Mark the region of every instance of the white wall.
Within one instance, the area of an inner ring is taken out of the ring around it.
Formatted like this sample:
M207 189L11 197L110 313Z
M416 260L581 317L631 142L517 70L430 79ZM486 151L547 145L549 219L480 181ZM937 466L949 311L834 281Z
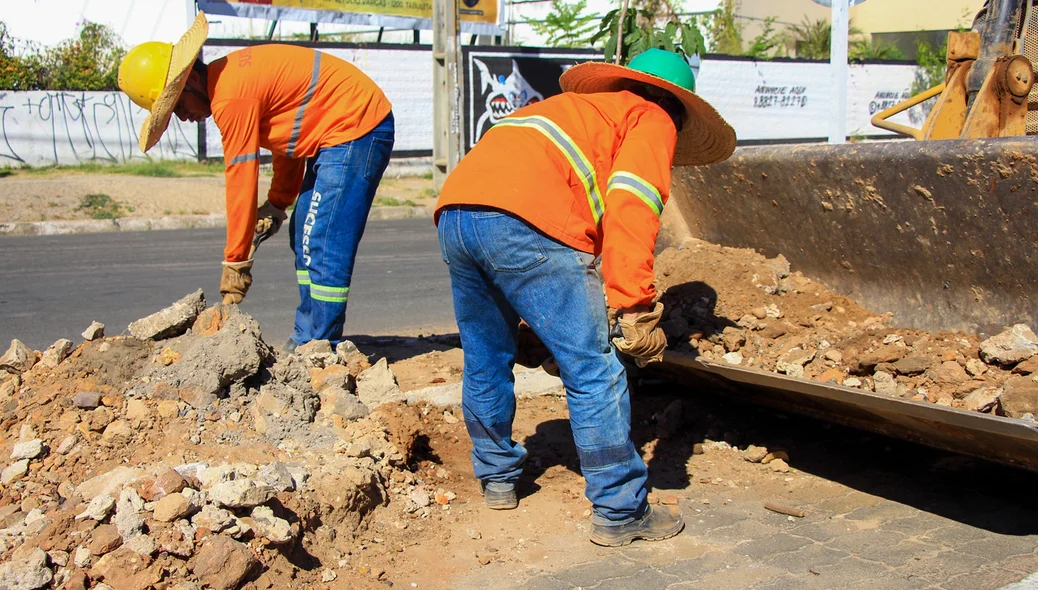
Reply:
M197 125L182 123L174 117L161 142L145 156L138 148L138 133L147 113L135 105L121 92L0 92L0 166L29 166L66 165L96 161L116 163L149 157L159 159L197 159Z

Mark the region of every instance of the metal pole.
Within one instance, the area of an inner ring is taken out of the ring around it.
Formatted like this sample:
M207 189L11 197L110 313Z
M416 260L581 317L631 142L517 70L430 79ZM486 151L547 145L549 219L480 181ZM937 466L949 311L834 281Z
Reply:
M848 63L849 0L835 0L832 4L830 55L831 83L830 96L830 123L829 144L835 144L846 143L847 129Z
M461 135L460 111L461 85L458 54L460 45L457 0L433 0L433 110L434 142L433 147L434 185L440 189L447 176L460 161Z

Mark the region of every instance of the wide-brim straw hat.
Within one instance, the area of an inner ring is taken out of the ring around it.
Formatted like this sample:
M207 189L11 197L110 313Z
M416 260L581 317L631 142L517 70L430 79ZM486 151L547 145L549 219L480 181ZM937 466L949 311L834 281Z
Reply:
M170 65L164 87L156 99L149 115L142 124L139 140L140 149L145 153L157 144L168 126L175 107L185 86L193 65L197 58L208 35L208 24L206 16L203 12L199 12L190 28L172 48Z
M712 106L688 89L649 73L605 62L586 62L572 67L563 73L559 81L563 92L573 92L585 94L620 91L629 87L628 81L634 81L654 86L668 91L681 101L687 114L682 130L678 133L673 165L704 165L720 162L730 157L736 146L736 135L734 130Z

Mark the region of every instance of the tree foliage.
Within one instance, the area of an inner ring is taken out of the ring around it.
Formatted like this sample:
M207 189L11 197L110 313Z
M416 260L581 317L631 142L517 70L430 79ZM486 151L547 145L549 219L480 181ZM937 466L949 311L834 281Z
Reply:
M5 23L0 22L0 89L11 90L33 90L41 87L41 69L37 60L21 57L16 54L13 40L9 34Z
M642 8L631 8L624 14L622 25L623 33L622 44L618 48L618 29L621 25L621 9L614 9L602 17L598 30L591 38L592 43L604 39L605 61L613 62L618 50L621 64L626 65L635 56L651 48L656 48L681 53L687 60L690 56L705 53L705 39L694 21L682 21L675 15L659 19L656 12Z
M76 38L66 40L53 47L42 50L31 46L19 56L15 51L14 39L10 37L5 24L0 21L0 90L69 90L74 91L97 90L116 90L119 63L125 52L120 39L110 27L96 23L84 22Z
M821 60L830 58L831 47L831 24L823 18L813 21L806 19L799 24L789 25L788 34L792 45L798 57ZM867 59L904 59L905 55L897 47L872 43L860 29L850 25L848 32L848 58L852 61L861 61Z
M737 6L736 0L724 0L720 7L705 17L705 26L710 46L710 52L729 55L740 55L743 51L742 25L738 23L736 12Z
M783 38L781 34L776 34L774 28L774 24L778 17L767 17L764 22L761 33L751 41L749 46L743 54L758 59L768 59L775 56L783 47Z
M585 14L587 4L586 0L581 0L571 3L560 0L552 0L552 9L542 22L528 18L526 21L536 33L545 37L546 45L553 47L581 47L589 45L589 39L596 30L595 22L600 18L597 14Z

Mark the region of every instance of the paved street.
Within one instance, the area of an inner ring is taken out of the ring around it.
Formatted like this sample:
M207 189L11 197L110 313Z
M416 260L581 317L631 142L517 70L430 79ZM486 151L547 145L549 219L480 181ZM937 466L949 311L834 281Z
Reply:
M0 237L0 342L5 344L15 337L40 350L64 336L78 342L80 334L94 319L106 324L108 335L121 333L130 322L160 309L199 287L203 289L210 304L217 303L224 229L139 232L38 237ZM351 289L346 334L378 334L411 333L424 328L454 329L447 269L439 255L435 229L429 219L370 221L361 244ZM262 245L253 271L254 283L242 307L260 322L266 341L278 346L290 336L298 294L286 230Z

